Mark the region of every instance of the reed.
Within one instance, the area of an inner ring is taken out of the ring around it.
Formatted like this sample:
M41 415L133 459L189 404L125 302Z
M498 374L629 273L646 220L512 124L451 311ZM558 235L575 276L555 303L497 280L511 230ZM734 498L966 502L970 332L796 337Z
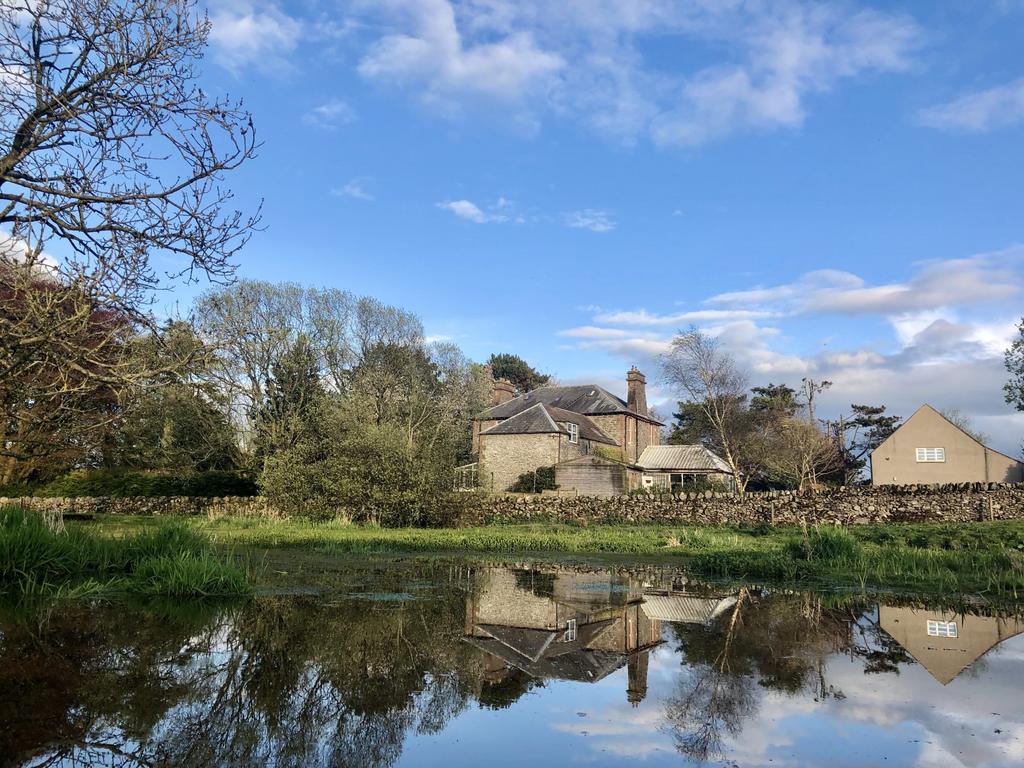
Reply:
M79 526L69 526L67 533L53 533L38 515L17 509L2 509L0 513L0 595L21 597L28 596L83 597L118 592L148 595L191 596L238 595L249 590L247 574L231 557L213 547L208 538L182 520L165 520L129 536L117 537L103 536Z

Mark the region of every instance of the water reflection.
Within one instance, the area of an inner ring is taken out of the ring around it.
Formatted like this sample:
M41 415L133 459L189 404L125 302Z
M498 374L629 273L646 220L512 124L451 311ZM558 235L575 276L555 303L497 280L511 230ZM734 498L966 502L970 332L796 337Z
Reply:
M478 765L484 753L489 766L575 762L610 766L641 757L651 765L718 763L745 765L1020 765L1024 759L1018 698L1024 678L1024 623L1013 615L892 600L880 606L862 597L707 586L669 568L618 569L407 564L352 566L346 584L320 596L277 595L188 612L172 606L68 605L29 615L5 613L0 620L0 765L260 765L305 766Z

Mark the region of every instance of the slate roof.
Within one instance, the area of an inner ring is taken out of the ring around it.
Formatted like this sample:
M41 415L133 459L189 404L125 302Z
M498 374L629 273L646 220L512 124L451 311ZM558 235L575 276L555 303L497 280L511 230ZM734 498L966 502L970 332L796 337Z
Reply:
M629 658L627 654L589 648L601 635L615 624L615 619L579 625L577 639L567 642L560 639L564 632L483 624L474 626L476 631L486 633L488 637L470 636L466 641L535 677L592 682L599 680L625 665Z
M500 405L491 407L478 415L477 419L508 419L539 403L579 414L596 415L620 413L628 413L648 421L661 425L658 421L630 410L626 402L598 385L585 384L581 385L542 387L528 392Z
M558 422L569 422L578 424L580 437L591 441L615 445L614 441L589 419L585 415L540 403L536 403L528 408L482 432L481 435L514 434L542 434L553 433L568 434L567 430Z
M557 679L582 682L597 682L628 663L629 655L605 651L580 650L552 657L543 657L534 662L492 638L466 637L465 641L536 678L547 679Z
M646 447L636 463L643 469L662 470L678 470L696 472L721 472L732 474L730 467L726 462L703 446L699 445L661 445Z

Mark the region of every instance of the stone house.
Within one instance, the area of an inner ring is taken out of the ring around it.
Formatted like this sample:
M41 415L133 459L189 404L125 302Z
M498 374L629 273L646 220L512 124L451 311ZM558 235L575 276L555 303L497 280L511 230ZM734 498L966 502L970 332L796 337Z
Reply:
M646 616L642 585L633 579L608 572L531 571L489 567L473 572L474 588L467 592L464 640L484 653L483 667L490 682L499 682L514 668L536 678L596 683L623 667L627 667L627 700L637 706L647 694L648 652L662 643L660 621Z
M505 491L522 475L543 467L550 467L565 461L594 454L633 465L648 446L660 444L662 423L650 416L646 399L646 378L634 367L627 374L627 399L622 399L595 384L544 387L516 396L511 384L503 379L494 383L492 406L475 417L473 425L473 449L478 458L479 484L486 490Z
M961 483L1024 483L1024 463L986 446L951 422L937 410L926 404L921 407L891 435L875 449L871 456L872 485L919 485Z

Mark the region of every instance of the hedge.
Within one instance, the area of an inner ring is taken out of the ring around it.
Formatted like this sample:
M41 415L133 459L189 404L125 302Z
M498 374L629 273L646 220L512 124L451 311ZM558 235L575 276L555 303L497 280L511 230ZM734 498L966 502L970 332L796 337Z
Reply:
M258 494L257 484L251 476L235 471L211 471L175 474L137 470L107 470L101 469L76 471L41 486L0 486L0 497L40 496L49 497L135 497L178 496L212 497L235 496L254 496Z

